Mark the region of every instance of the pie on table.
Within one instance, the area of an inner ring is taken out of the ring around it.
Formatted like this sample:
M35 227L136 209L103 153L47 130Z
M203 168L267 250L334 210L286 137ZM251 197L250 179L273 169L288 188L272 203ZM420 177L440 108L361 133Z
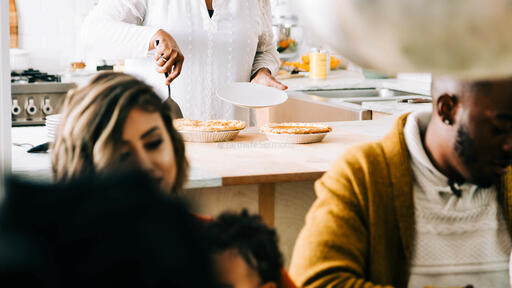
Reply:
M213 132L236 131L241 130L245 128L247 124L243 121L237 120L208 120L204 121L188 119L180 118L182 119L174 119L173 123L177 131L183 131L190 132L194 131L201 132Z
M329 125L317 123L301 123L295 122L293 123L270 123L260 128L260 131L264 133L283 134L308 134L327 133L332 131L332 129Z

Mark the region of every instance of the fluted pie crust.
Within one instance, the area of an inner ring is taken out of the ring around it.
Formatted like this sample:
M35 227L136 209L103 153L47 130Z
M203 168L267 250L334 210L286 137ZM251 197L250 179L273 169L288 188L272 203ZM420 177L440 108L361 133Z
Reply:
M244 121L236 120L210 120L204 121L188 119L180 118L182 119L174 119L173 123L177 131L188 131L211 132L238 131L243 129L246 127L246 123Z
M294 122L292 123L270 123L260 128L260 131L264 133L283 134L308 134L327 133L332 131L332 129L329 125L316 123L304 123Z

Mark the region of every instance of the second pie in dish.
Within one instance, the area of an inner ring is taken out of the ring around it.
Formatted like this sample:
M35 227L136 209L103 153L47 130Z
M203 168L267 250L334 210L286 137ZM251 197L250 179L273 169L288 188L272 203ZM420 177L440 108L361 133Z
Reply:
M189 131L212 132L237 131L244 129L246 127L246 123L244 121L236 120L208 120L204 121L188 119L182 119L175 119L173 122L175 127L177 131Z
M329 125L317 123L304 123L295 122L291 123L271 123L261 127L260 131L264 133L283 134L308 134L323 133L327 133L332 131L332 129Z
M275 142L293 144L303 144L314 143L322 141L328 133L332 131L332 129L329 125L317 123L272 123L261 127L260 131L265 134L270 141Z

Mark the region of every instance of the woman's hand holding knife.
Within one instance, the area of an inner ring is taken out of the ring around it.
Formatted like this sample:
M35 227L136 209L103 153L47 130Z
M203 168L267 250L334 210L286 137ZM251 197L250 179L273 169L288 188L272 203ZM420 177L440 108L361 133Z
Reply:
M184 61L184 57L178 45L172 36L163 30L159 30L153 37L149 46L149 50L152 50L156 49L155 61L158 66L156 70L158 73L167 74L166 81L165 85L170 85L170 83L180 75ZM158 43L157 47L155 47L155 43Z

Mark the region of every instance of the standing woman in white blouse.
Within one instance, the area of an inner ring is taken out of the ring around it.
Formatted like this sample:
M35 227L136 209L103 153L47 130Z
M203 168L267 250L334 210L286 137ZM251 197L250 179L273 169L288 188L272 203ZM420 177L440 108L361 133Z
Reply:
M201 120L214 119L236 119L254 123L254 118L249 109L236 107L215 97L215 88L227 83L250 81L284 90L288 88L273 78L279 66L278 54L273 42L270 1L266 0L100 0L83 23L82 38L88 52L97 57L105 59L125 59L125 72L138 76L154 86L163 99L167 98L167 85L171 83L172 97L180 106L184 117ZM147 53L156 48L158 55L150 57ZM153 47L156 40L160 43L157 47ZM167 71L168 77L163 76Z

